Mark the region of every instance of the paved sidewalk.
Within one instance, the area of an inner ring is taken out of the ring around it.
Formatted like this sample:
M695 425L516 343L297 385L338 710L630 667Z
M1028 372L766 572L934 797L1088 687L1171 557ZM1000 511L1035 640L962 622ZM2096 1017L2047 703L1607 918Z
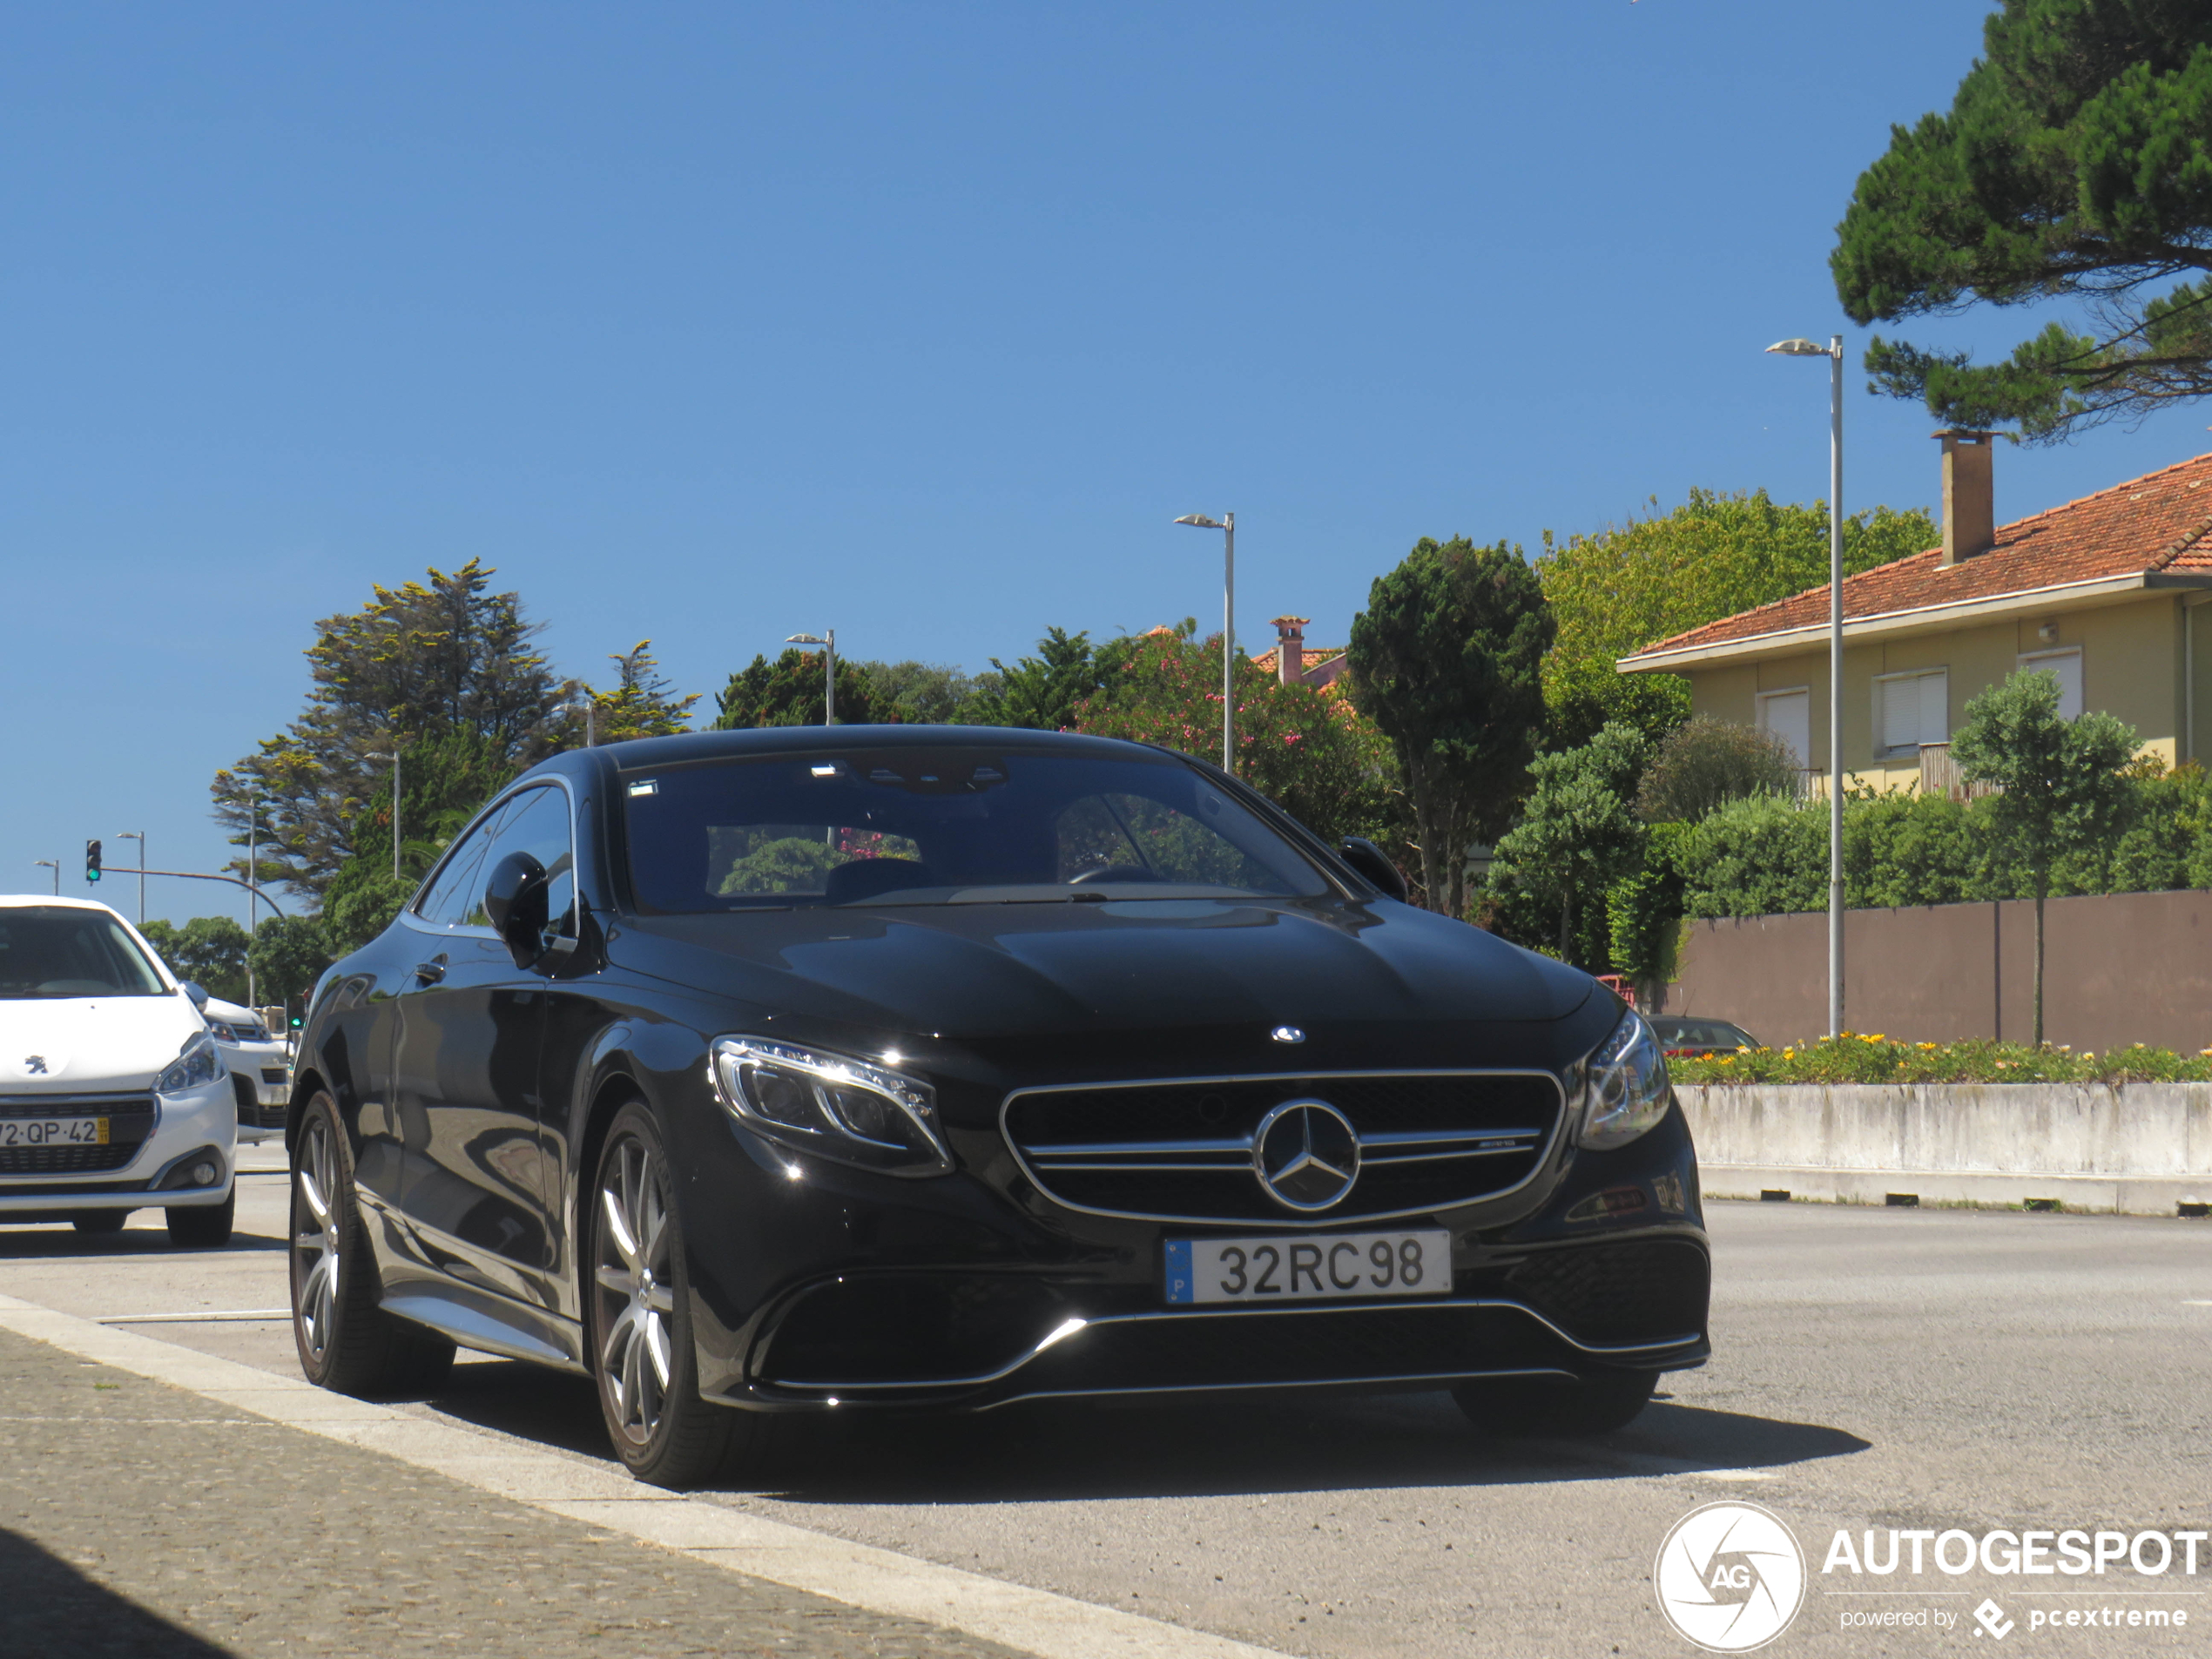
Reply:
M0 1330L0 1653L177 1657L429 1654L523 1659L600 1651L631 1656L929 1656L934 1659L1013 1659L1014 1650L971 1636L791 1590L497 1497L384 1455L302 1431Z

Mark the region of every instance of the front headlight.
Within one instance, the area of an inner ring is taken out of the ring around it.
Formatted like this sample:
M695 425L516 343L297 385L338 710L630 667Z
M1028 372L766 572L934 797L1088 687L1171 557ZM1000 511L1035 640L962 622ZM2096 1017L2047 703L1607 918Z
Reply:
M908 1177L948 1174L954 1166L937 1130L934 1093L926 1083L867 1062L781 1042L725 1036L712 1044L711 1069L718 1096L727 1110L750 1130L773 1143L847 1163Z
M1654 1033L1641 1015L1630 1008L1624 1015L1608 1040L1584 1062L1583 1107L1577 1138L1580 1146L1593 1150L1608 1150L1628 1143L1652 1129L1664 1117L1670 1100L1669 1081L1662 1053Z
M153 1085L156 1093L165 1095L178 1094L211 1083L222 1073L222 1064L212 1038L204 1031L187 1039L178 1058L159 1074Z

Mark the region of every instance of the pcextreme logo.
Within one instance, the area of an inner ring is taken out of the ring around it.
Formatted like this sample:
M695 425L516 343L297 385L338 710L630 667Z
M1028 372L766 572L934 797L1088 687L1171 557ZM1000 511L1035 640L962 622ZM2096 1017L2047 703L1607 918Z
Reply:
M1678 1634L1701 1649L1717 1653L1743 1653L1766 1645L1788 1628L1802 1605L1806 1588L1806 1561L1794 1534L1778 1517L1757 1505L1717 1501L1695 1509L1671 1527L1660 1547L1654 1570L1655 1588L1662 1613Z

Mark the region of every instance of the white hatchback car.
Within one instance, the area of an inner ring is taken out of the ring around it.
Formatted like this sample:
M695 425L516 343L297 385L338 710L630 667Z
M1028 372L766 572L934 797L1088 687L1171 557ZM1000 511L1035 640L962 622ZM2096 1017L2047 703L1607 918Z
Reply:
M233 1228L237 1107L223 1061L193 998L138 934L110 907L91 900L0 894L0 1224L66 1220L91 1234L118 1231L134 1208L163 1207L172 1244L205 1249L227 1243Z
M246 1144L282 1136L292 1092L287 1042L273 1035L254 1009L210 996L200 1003L200 1009L229 1075L237 1105L238 1139Z

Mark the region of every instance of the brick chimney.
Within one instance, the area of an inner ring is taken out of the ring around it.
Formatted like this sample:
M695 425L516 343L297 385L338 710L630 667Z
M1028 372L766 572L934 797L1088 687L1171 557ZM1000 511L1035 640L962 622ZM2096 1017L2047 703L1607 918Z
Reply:
M1990 550L1994 543L1991 432L1946 428L1933 434L1942 443L1943 537L1939 565L1946 568Z
M1272 619L1278 636L1278 678L1281 685L1303 684L1304 673L1303 628L1310 619L1287 616Z

